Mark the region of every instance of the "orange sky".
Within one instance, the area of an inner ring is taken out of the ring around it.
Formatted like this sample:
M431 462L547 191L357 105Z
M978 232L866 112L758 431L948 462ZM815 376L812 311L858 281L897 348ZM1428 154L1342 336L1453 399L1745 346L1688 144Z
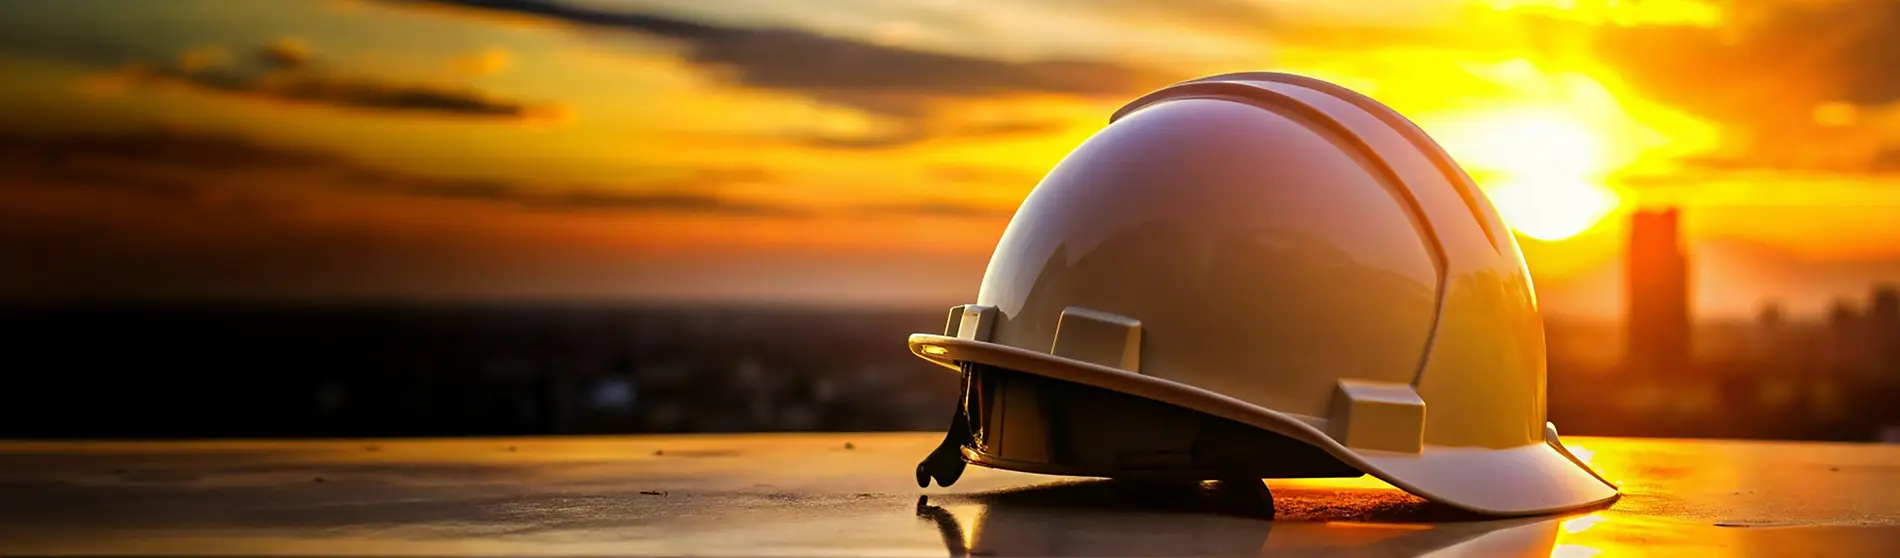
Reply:
M9 3L0 30L0 108L9 114L0 154L0 255L9 271L0 292L13 298L129 296L587 298L947 305L971 300L989 251L1014 207L1045 171L1127 100L1173 81L1232 70L1274 70L1309 74L1360 89L1411 116L1470 169L1521 235L1548 311L1603 316L1619 313L1621 224L1633 207L1682 205L1694 260L1698 313L1743 316L1768 297L1812 315L1837 296L1861 297L1872 282L1900 279L1900 193L1886 182L1900 166L1900 79L1887 70L1900 64L1900 8L1885 2L1380 1L1374 6L1276 0L1032 0L984 5L924 0L797 2L652 0L338 0Z

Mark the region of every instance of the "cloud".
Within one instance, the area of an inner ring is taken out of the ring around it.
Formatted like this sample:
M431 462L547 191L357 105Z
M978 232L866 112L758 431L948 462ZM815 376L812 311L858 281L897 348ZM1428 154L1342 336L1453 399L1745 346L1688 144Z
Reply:
M136 132L45 135L0 131L0 260L10 272L0 275L0 298L81 297L526 296L625 295L629 292L781 292L786 282L768 288L707 271L697 249L674 271L657 271L644 251L668 238L641 238L601 242L600 230L649 230L650 216L703 215L725 225L762 231L825 220L841 225L882 219L902 229L904 219L928 218L968 221L977 226L998 225L1009 208L945 201L862 203L815 209L729 197L722 187L779 180L770 171L750 167L658 168L636 173L625 185L539 183L428 176L368 166L335 153L201 131L168 129ZM760 257L787 259L793 267L857 265L865 258L818 260L768 251L732 260L751 269ZM618 222L564 219L565 212L620 217ZM811 282L812 292L836 292L834 282ZM520 219L523 213L555 214L553 219ZM679 281L712 282L679 287Z
M1900 98L1900 77L1889 70L1900 64L1900 38L1887 31L1900 26L1900 5L1875 0L1850 0L1810 5L1790 3L1772 6L1744 4L1734 21L1722 27L1666 26L1604 26L1597 30L1595 52L1641 92L1698 113L1719 118L1758 121L1785 118L1805 120L1816 102L1843 101L1864 105L1879 104Z
M512 57L509 50L497 47L493 47L458 57L450 61L448 65L451 70L470 75L489 75L498 73L508 68Z
M0 165L11 170L9 180L0 184L0 189L40 186L58 186L121 194L172 204L195 205L200 204L202 188L194 182L173 178L124 171L117 169L73 164L67 160L57 158L35 161L14 159L14 153L7 152L7 146L0 146ZM58 178L57 184L43 184L34 179L48 175ZM17 164L38 165L35 169L23 173Z
M934 141L947 140L979 141L1044 136L1067 130L1070 126L1069 122L1053 120L1007 120L973 123L948 123L922 118L911 120L899 120L890 131L859 135L824 132L794 132L768 135L764 137L726 135L719 137L705 138L702 142L710 144L753 144L762 142L832 150L880 150L907 147Z
M984 138L1027 136L1047 135L1061 132L1071 127L1069 122L1057 120L1044 120L1016 119L967 124L951 127L947 134L954 137L979 139Z
M18 179L24 174L35 178L0 182L0 189L77 186L194 206L238 197L263 197L281 192L247 192L228 184L237 171L261 172L271 176L304 178L336 191L445 200L484 202L534 211L576 211L616 213L659 213L799 217L806 213L796 208L731 199L716 192L727 185L771 181L771 174L751 167L688 169L674 178L650 179L622 187L600 185L534 184L507 181L423 176L370 167L329 152L270 145L237 136L173 130L150 130L112 134L53 136L0 135L0 161Z
M931 169L932 175L938 178L957 183L991 185L1017 186L1027 189L1039 183L1043 177L1042 173L1013 168L980 165L952 164L938 166Z
M1005 220L1013 216L1016 207L981 203L944 200L926 200L909 203L875 204L861 206L856 209L861 214L874 217L915 217L981 220L986 221Z
M1690 163L1707 167L1864 172L1892 172L1900 144L1900 119L1891 118L1900 100L1900 42L1900 4L1877 0L1847 0L1826 3L1742 2L1728 8L1725 23L1717 28L1682 25L1601 26L1592 33L1592 51L1638 94L1717 122L1729 128L1723 153Z
M917 49L822 33L803 27L748 27L655 13L633 6L554 0L384 0L464 17L503 18L672 39L684 46L681 58L730 84L797 94L824 103L858 109L885 121L879 132L850 134L820 132L784 134L766 140L827 150L881 150L906 147L946 138L979 139L1052 133L1064 129L1066 123L1048 120L1025 120L963 130L945 129L943 108L958 101L989 100L1017 95L1058 96L1113 104L1196 75L1192 71L1161 65L1140 65L1109 51L1087 58L1012 60ZM1327 48L1365 49L1383 45L1437 41L1472 41L1465 33L1410 21L1412 10L1367 15L1360 10L1294 8L1256 0L1211 0L1100 2L1040 0L1046 13L1076 12L1078 18L1107 17L1121 22L1159 20L1188 27L1216 25L1230 34L1245 35L1270 43L1322 44ZM742 142L761 138L726 138Z
M292 37L281 38L267 46L259 53L264 61L272 67L292 69L304 67L310 64L312 59L311 49L307 43L300 39Z
M769 138L768 142L781 142L808 148L835 150L882 150L909 146L922 143L933 138L929 133L913 127L895 132L871 135L848 135L817 132L786 134ZM756 142L756 138L735 138L740 143Z
M770 177L757 169L700 169L681 179L642 182L640 191L626 191L598 186L532 186L492 180L435 179L360 169L350 174L356 179L350 183L352 188L416 197L497 203L538 211L707 214L791 217L805 216L806 212L795 208L736 200L705 191L732 183L761 181Z
M545 184L497 179L424 176L369 166L328 151L273 145L239 136L171 129L155 129L133 132L81 135L0 135L0 173L14 178L0 183L0 190L61 189L83 188L101 195L128 196L198 210L293 210L284 191L255 189L260 178L273 184L292 177L297 184L316 184L315 203L322 203L324 195L361 194L490 204L527 211L638 215L661 214L805 219L845 216L921 216L986 220L1009 217L1014 207L942 200L854 204L829 211L733 198L719 192L730 186L775 182L780 178L766 169L744 166L653 170L652 175L625 185L583 184Z
M218 169L249 167L316 166L345 164L342 158L323 152L271 146L238 136L198 133L161 128L113 133L58 135L0 135L0 153L34 156L49 159L66 160L86 156L101 156L130 161L159 161Z
M1240 33L1260 33L1272 28L1279 19L1278 14L1262 2L1250 0L1129 0L1105 2L1094 0L1042 0L1059 6L1094 12L1106 12L1123 19L1164 22L1190 28Z
M93 85L108 88L180 86L197 90L252 99L341 108L408 114L519 120L559 117L563 111L558 105L503 98L473 88L393 80L328 68L313 56L307 43L287 37L260 48L249 63L233 62L223 48L204 47L185 52L176 64L132 64L95 80Z
M795 29L733 27L662 16L572 5L546 0L407 0L543 18L576 25L661 36L686 43L690 61L718 70L735 83L755 87L793 91L887 115L914 116L923 102L931 97L974 97L1019 93L1122 97L1177 81L1181 76L1109 62L1072 60L1009 61L888 46Z
M229 50L221 46L215 45L191 49L180 54L178 61L179 68L184 71L193 72L224 65L230 62L230 55Z
M79 191L98 196L120 196L200 209L259 208L255 200L234 202L232 196L220 194L202 178L247 170L320 167L337 164L340 160L318 153L268 148L245 140L219 136L200 136L177 142L171 133L157 130L116 134L55 136L0 134L0 173L10 178L0 182L0 191L45 188Z
M1399 0L1368 8L1364 3L1290 2L1271 0L1037 0L1042 3L1089 16L1101 16L1150 28L1158 26L1190 30L1197 35L1221 35L1274 46L1320 47L1329 50L1353 51L1401 45L1464 46L1496 46L1496 38L1472 32L1473 24L1483 24L1449 2L1441 0Z
M1016 208L993 205L952 202L946 201L931 201L916 204L897 210L919 215L945 217L998 218L1007 218L1014 215Z
M1676 161L1706 177L1767 171L1771 172L1888 175L1900 173L1900 147L1881 147L1871 150L1849 150L1825 143L1810 144L1804 147L1782 147L1782 142L1768 143L1757 141L1744 150L1733 153L1710 153L1681 157ZM1645 180L1675 179L1675 177L1629 177L1637 179L1631 185L1643 185Z

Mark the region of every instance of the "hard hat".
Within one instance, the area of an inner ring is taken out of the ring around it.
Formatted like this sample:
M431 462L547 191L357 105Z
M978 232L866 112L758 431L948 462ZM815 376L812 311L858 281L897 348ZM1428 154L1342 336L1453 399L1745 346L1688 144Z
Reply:
M975 302L951 309L945 333L911 335L912 353L963 374L963 396L942 446L917 467L920 486L953 484L965 464L1056 475L1196 480L1372 475L1419 497L1480 513L1514 515L1554 512L1611 501L1618 490L1565 448L1545 416L1545 344L1542 320L1520 248L1486 197L1446 152L1409 120L1375 100L1329 82L1291 74L1255 72L1214 76L1170 85L1130 102L1051 170L1024 200L994 250Z

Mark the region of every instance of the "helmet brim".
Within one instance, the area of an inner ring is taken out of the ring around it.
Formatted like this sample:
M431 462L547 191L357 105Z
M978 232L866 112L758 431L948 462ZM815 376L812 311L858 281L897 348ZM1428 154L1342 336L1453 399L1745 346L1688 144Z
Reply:
M1171 404L1274 432L1318 447L1347 464L1419 497L1465 510L1490 515L1529 515L1551 513L1604 504L1618 497L1617 489L1556 443L1554 433L1547 433L1548 441L1507 448L1456 447L1427 445L1418 453L1350 449L1323 432L1313 421L1268 409L1201 388L1105 366L1001 344L930 334L913 334L908 341L913 355L957 371L961 362L975 362L1064 381L1088 385Z

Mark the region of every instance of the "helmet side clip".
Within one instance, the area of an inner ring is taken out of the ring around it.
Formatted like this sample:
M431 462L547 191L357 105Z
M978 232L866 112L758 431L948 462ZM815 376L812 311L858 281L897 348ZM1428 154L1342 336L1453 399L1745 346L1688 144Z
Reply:
M966 372L963 378L963 388L957 404L952 414L951 423L942 442L918 464L915 473L919 487L928 487L933 479L939 486L948 487L957 481L967 465L960 454L960 448L973 439L965 411L970 379ZM987 340L995 319L996 309L977 305L962 305L950 309L944 332L945 337Z

